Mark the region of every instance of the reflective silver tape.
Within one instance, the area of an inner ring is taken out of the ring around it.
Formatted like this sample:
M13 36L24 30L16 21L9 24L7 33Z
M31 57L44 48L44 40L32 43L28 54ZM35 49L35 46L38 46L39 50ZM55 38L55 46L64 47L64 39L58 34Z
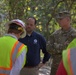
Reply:
M19 42L16 46L14 50L14 52L12 56L12 61L14 65L16 58L16 57L19 49L22 44L22 43Z
M72 70L74 75L76 75L76 48L72 48L70 52L70 57Z
M10 70L1 70L0 68L0 74L5 74L9 75L10 74Z

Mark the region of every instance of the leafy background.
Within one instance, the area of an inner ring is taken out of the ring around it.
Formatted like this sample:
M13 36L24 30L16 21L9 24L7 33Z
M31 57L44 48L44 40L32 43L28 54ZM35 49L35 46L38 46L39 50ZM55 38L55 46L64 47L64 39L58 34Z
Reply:
M36 18L37 22L36 31L37 31L44 35L47 40L48 40L48 39L52 32L53 32L57 29L59 29L59 26L55 19L55 16L57 12L62 10L66 10L70 11L71 15L72 14L71 18L72 18L71 24L75 29L76 27L76 0L0 0L0 36L4 35L6 31L5 24L6 22L13 19L18 18L24 21L25 23L26 18L30 16L34 16Z

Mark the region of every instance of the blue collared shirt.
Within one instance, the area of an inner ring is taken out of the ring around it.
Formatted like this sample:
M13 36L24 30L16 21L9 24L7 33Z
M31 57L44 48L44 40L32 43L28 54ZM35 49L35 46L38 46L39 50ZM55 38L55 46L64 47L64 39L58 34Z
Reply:
M44 63L49 60L50 56L50 54L48 54L47 50L46 52L46 41L42 35L36 32L34 32L29 36L30 35L25 35L27 36L21 39L19 39L19 41L25 44L26 45L27 45L28 50L27 54L26 58L27 57L26 61L26 65L24 66L37 66L40 62L41 61L40 56L40 51L41 49L44 54L43 61L42 62Z

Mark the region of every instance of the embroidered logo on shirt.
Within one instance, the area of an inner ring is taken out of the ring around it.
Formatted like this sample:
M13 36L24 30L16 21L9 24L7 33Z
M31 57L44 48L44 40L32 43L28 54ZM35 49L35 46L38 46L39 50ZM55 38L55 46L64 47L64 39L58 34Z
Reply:
M34 39L34 44L37 44L37 39Z

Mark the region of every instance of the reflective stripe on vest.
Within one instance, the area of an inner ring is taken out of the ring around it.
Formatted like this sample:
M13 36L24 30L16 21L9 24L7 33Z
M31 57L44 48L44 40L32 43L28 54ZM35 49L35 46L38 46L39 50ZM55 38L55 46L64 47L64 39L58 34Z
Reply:
M76 59L75 61L76 55L76 48L72 48L72 49L68 51L68 59L70 68L71 74L72 75L76 75Z
M67 75L76 75L76 65L75 67L76 63L75 59L76 57L76 48L70 48L72 49L64 50L63 53L63 63L67 73Z
M6 75L10 74L10 70L1 70L0 68L0 75Z
M4 67L0 67L0 75L6 75L10 74L10 70L12 69L13 64L14 64L18 53L22 48L24 45L25 44L23 44L18 41L16 41L11 51L11 52L10 56L11 54L10 58L11 56L10 61L10 66L8 68Z

